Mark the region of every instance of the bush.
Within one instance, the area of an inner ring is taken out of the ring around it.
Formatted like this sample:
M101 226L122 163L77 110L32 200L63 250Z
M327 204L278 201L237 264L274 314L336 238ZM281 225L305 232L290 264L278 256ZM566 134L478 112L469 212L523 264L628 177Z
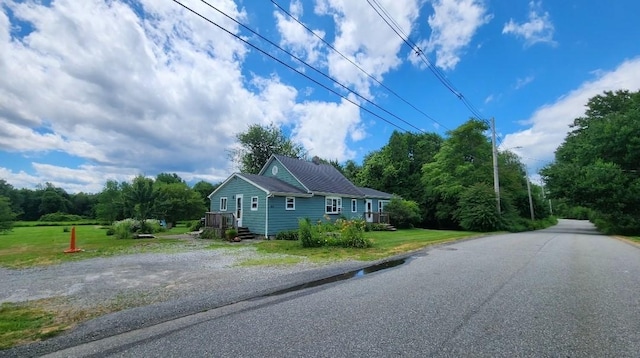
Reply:
M303 247L311 247L332 246L349 247L364 248L372 246L372 242L364 237L366 225L365 220L357 219L351 220L341 219L337 219L334 224L327 216L326 221L319 220L314 226L309 219L299 219L299 225L298 236Z
M238 232L237 231L235 228L230 228L225 231L226 239L230 241L231 241L236 237Z
M68 226L64 226L66 227L63 227L63 232L67 233L65 232L70 232L70 228Z
M0 234L6 233L12 230L16 216L16 214L12 211L11 207L11 203L8 197L0 196Z
M283 240L296 241L299 239L298 236L299 231L297 230L291 230L287 231L284 231L278 232L276 236L275 237L276 240Z
M134 231L136 227L136 221L132 219L126 219L121 221L113 223L113 228L116 239L132 239Z
M385 231L387 230L387 226L385 224L375 223L366 223L365 228L365 232L370 231Z
M66 222L81 221L82 217L78 215L56 212L57 213L53 213L42 215L39 220L39 221L46 222Z
M302 247L318 247L322 246L322 242L315 233L315 230L313 226L310 222L310 220L305 218L306 219L299 219L299 225L298 236L301 242Z
M113 236L115 233L115 229L112 227L111 227L106 230L106 235L109 236Z
M139 233L148 234L152 234L166 231L166 229L161 225L160 221L156 220L145 220L143 226L141 226L141 231L140 229Z
M193 220L188 224L189 230L190 231L199 231L200 229L203 225L202 220Z
M344 220L340 222L341 229L340 230L340 245L344 247L366 248L372 246L371 241L365 238L364 235L366 225L364 221L360 219L355 219L353 220Z
M479 231L484 232L497 230L501 225L501 217L496 206L495 194L492 188L485 184L480 183L465 189L461 195L455 215L456 219L459 221L459 225L465 230L470 231Z
M395 197L384 207L384 211L388 213L392 224L399 228L411 228L422 220L420 213L420 209L418 205L415 201L404 200L397 197Z
M217 239L221 239L216 230L210 228L206 228L200 233L199 238L204 239L210 239L212 240Z

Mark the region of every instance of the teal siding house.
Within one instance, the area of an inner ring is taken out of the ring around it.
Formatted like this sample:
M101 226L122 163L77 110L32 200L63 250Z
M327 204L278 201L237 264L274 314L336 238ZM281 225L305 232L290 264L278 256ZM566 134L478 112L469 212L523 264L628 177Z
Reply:
M299 218L308 218L313 221L321 220L328 215L333 221L339 217L354 218L363 218L369 222L380 222L385 204L389 202L393 195L372 189L357 187L331 165L321 163L315 156L312 162L273 154L258 174L234 173L209 195L211 213L232 214L237 226L246 228L253 234L264 237L274 237L278 232L297 229Z

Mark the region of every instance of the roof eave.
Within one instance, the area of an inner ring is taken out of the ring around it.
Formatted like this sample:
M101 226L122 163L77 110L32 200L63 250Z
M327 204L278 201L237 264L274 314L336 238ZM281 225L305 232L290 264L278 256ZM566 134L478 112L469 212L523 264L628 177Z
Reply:
M341 193L323 192L316 191L312 192L313 195L324 196L336 196L354 198L365 198L365 196L361 195L350 194L346 193Z
M313 197L313 194L305 193L300 193L280 192L271 192L270 194L274 196L282 196L299 197L303 197L308 198Z

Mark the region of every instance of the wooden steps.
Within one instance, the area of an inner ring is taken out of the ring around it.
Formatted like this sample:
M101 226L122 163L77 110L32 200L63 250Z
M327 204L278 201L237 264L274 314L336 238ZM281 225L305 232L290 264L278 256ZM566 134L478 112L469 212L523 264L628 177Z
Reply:
M256 236L252 233L250 231L247 227L238 227L237 230L237 237L241 239L242 240L250 239L254 239L255 237Z

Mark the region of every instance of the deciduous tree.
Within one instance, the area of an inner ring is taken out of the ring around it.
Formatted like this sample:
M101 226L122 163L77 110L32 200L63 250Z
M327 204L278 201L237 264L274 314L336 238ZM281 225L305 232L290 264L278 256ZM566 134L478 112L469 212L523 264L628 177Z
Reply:
M540 172L552 196L576 206L585 207L594 211L598 228L609 233L632 234L640 233L640 154L640 91L636 92L622 91L612 92L608 91L589 99L585 116L575 119L565 140L555 153L555 161Z
M295 143L283 133L281 129L272 124L267 126L263 126L258 124L252 124L246 132L239 133L236 137L240 146L241 147L231 152L231 158L238 166L241 172L248 173L257 174L272 155L277 154L295 158L303 158L306 153L304 149L301 145Z

